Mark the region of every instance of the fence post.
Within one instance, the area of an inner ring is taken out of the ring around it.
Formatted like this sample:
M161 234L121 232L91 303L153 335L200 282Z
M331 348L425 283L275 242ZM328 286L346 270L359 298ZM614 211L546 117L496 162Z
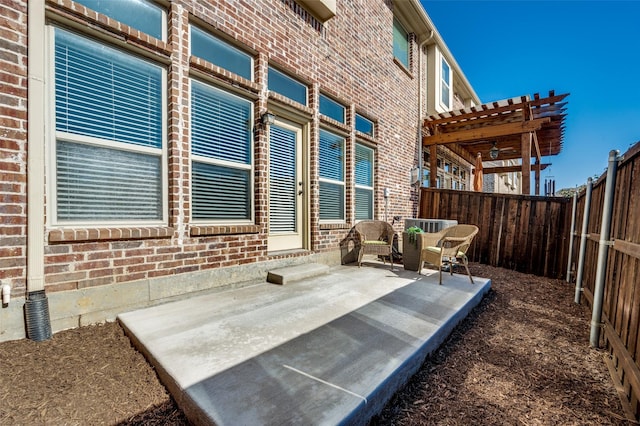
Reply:
M568 284L571 280L571 268L573 247L573 243L575 232L575 227L577 204L577 189L573 196L572 215L570 231L569 244L568 260L567 269L566 280Z
M599 342L601 326L602 306L604 295L605 278L608 249L610 242L611 215L613 207L615 183L616 179L618 157L619 151L612 150L609 154L608 166L603 207L602 220L597 261L596 278L593 299L593 307L591 325L590 342L592 348L599 348Z
M579 305L582 291L582 283L584 268L584 261L586 249L587 235L589 220L589 216L593 183L592 178L588 178L585 199L581 237L579 251L579 255L577 271L577 275L575 289L575 302Z

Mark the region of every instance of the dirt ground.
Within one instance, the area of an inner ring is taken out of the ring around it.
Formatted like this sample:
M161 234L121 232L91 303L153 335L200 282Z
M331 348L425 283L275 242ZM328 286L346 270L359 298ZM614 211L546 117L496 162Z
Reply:
M425 363L420 370L370 424L379 425L627 425L619 399L603 360L604 353L589 348L589 310L573 303L573 289L566 282L546 279L482 265L472 265L472 274L492 278L492 290L484 300ZM56 333L51 340L37 343L27 340L0 343L0 425L188 425L187 421L142 355L133 348L117 323L110 323Z

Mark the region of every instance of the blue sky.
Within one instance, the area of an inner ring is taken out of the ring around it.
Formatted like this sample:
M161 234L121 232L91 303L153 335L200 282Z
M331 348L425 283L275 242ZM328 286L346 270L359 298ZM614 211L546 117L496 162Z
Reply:
M640 1L547 1L421 0L424 8L483 103L534 93L547 97L549 90L555 90L556 94L569 93L563 150L560 155L542 159L544 163L549 162L553 165L542 172L541 179L556 179L556 190L584 184L589 176L601 175L607 166L608 152L616 148L622 153L640 139Z

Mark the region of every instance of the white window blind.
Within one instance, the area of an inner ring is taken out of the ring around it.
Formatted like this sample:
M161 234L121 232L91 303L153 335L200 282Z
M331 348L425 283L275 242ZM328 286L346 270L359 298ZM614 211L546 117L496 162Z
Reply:
M197 220L250 220L252 216L252 141L251 137L252 103L247 100L206 84L192 79L191 84L191 126L192 180L192 217Z
M143 220L156 221L163 218L162 164L163 152L163 69L156 65L105 45L60 29L55 28L55 106L56 128L56 220L61 223L70 222Z
M356 144L355 167L355 212L357 220L373 219L373 209L374 193L373 186L374 182L373 177L373 167L374 153L373 149L360 144Z
M297 191L296 172L296 143L297 137L296 132L273 125L269 129L269 150L270 160L269 224L270 232L296 232L296 227Z
M57 205L58 219L72 221L95 220L162 219L160 157L141 154L62 141L57 141Z
M344 138L340 136L324 130L320 130L320 147L319 170L320 175L319 190L319 210L320 220L344 220L345 216L344 185Z

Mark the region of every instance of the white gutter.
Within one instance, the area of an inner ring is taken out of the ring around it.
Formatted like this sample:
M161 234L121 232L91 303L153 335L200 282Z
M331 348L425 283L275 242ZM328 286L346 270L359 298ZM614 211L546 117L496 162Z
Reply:
M51 337L51 329L47 301L44 292L45 190L45 129L46 69L45 4L44 0L28 0L27 6L28 60L27 117L28 121L27 187L27 296L25 307L27 336L35 340L45 340Z
M27 171L28 180L27 193L27 288L28 292L44 290L44 223L45 213L44 208L45 166L45 134L44 130L45 102L43 96L45 92L45 7L44 0L28 0L28 109L27 113L28 121L28 138Z
M423 88L422 61L424 57L423 52L424 46L431 41L434 35L435 31L431 29L429 36L419 44L418 51L419 58L418 69L418 80L419 84L418 89L418 138L417 145L418 167L418 190L421 189L423 176L423 145L422 141L423 113L423 98L422 94ZM425 64L426 67L429 64Z

